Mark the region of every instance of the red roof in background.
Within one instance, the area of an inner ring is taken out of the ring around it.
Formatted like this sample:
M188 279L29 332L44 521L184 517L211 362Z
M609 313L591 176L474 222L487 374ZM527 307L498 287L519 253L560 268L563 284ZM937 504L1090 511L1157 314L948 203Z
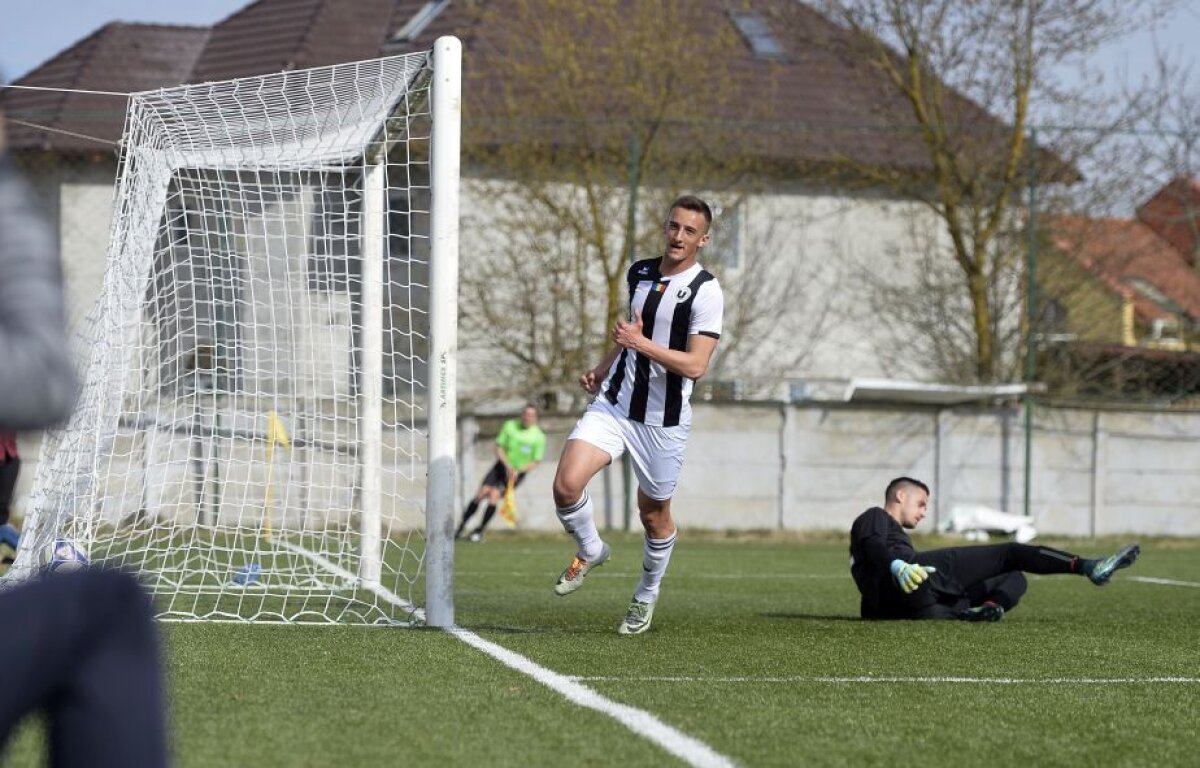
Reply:
M104 26L16 81L18 85L127 93L177 85L187 79L209 35L209 28L201 27L113 22ZM120 97L93 94L6 89L0 91L7 114L8 145L23 149L51 149L62 152L109 150L120 138L124 128L126 100ZM51 132L33 126L52 126Z
M1042 219L1044 226L1048 227L1055 247L1073 258L1098 277L1117 295L1134 300L1136 314L1147 320L1164 319L1182 312L1192 319L1200 319L1200 277L1171 245L1146 224L1138 220L1110 218L1096 219L1080 216L1055 216Z
M1138 218L1171 244L1189 264L1195 266L1200 248L1200 179L1181 177L1173 180L1161 189L1136 211Z

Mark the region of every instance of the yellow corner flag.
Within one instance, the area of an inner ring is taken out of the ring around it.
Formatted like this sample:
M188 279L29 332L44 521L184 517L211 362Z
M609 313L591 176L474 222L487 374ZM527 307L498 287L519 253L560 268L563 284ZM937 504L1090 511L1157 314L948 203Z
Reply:
M516 528L516 522L515 484L513 479L509 479L507 486L499 511L500 516L510 528Z
M268 442L270 447L279 444L286 448L291 446L282 421L276 412L272 410L268 414Z
M275 446L279 444L284 448L290 448L290 442L282 421L273 409L267 413L268 421L266 456L267 471L266 486L264 493L264 504L263 533L269 539L272 535L272 500L274 457Z

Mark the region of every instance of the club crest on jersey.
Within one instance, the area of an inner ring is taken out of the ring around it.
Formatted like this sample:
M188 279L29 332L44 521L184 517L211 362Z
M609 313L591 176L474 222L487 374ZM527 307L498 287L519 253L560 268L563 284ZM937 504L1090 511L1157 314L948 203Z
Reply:
M659 293L663 293L667 287L667 283L656 283L653 287L653 292Z
M692 288L685 286L676 293L676 297L678 301L686 301L692 294Z

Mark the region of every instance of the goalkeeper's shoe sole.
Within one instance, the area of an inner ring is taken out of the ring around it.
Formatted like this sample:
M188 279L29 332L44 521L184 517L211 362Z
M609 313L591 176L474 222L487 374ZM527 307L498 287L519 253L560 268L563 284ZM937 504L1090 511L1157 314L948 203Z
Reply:
M624 619L617 629L619 635L634 635L646 632L650 627L654 612L655 605L651 603L644 603L633 599Z
M985 602L983 604L966 609L957 614L957 619L972 622L995 622L1002 619L1005 612L1003 607L993 602Z
M561 596L569 595L581 587L584 579L591 570L602 565L610 558L611 550L608 544L603 544L600 555L591 561L576 556L559 577L554 587L555 593Z
M1099 561L1087 576L1096 586L1103 586L1109 583L1115 571L1131 566L1136 560L1141 552L1138 544L1131 544L1122 548L1111 556Z

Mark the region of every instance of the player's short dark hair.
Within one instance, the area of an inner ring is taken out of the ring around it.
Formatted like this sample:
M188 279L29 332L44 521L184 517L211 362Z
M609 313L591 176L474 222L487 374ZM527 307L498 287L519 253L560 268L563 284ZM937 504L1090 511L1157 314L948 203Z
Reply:
M704 217L706 222L707 228L711 228L713 216L710 206L702 199L694 195L686 194L677 197L670 207L668 211L680 208L701 213Z
M924 491L928 495L930 491L929 487L923 482L913 478L905 476L901 476L890 481L885 490L885 503L891 503L898 500L896 494L901 490L910 487L917 487Z

